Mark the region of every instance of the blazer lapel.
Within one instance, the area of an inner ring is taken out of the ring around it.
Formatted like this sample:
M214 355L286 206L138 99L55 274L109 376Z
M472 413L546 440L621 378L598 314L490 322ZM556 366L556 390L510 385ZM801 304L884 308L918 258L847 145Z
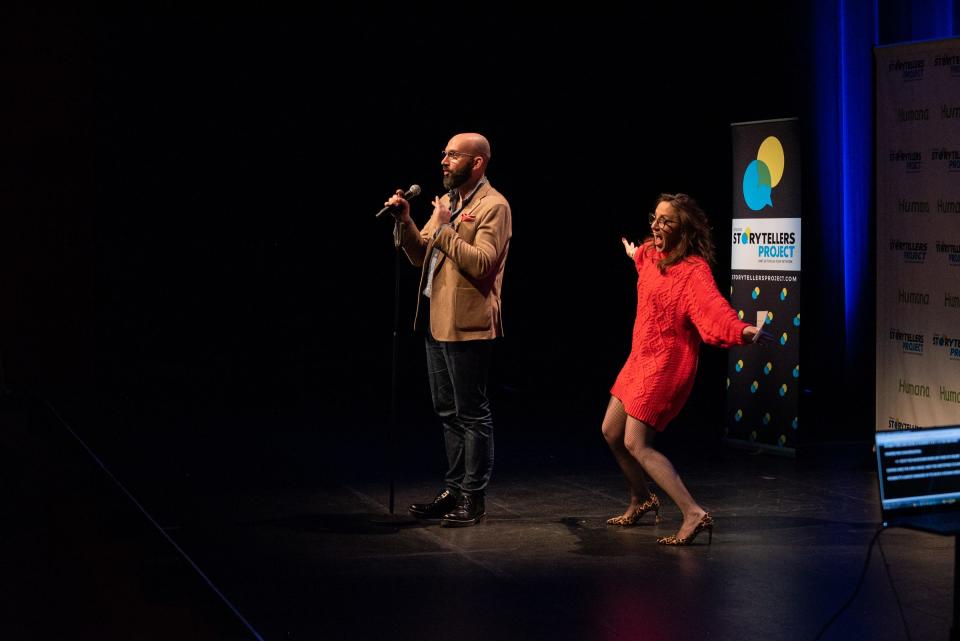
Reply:
M454 225L454 229L458 231L460 223L464 221L465 217L468 222L474 219L474 213L478 208L480 203L489 191L490 186L488 180L473 196L470 201L466 206L463 211L460 212Z
M466 216L469 220L473 220L474 212L478 209L479 205L490 189L489 181L487 181L473 196L464 208L458 215L452 226L456 232ZM434 271L434 277L439 271L441 265L448 256L441 250ZM432 251L436 239L432 239L428 248L428 256Z

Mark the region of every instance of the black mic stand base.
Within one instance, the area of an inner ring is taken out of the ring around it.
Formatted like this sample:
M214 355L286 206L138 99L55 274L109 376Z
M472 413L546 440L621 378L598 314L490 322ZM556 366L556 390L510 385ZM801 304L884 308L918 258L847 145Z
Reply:
M392 367L391 376L391 414L386 441L388 448L387 452L389 485L388 514L371 516L369 520L374 524L395 526L412 525L418 521L409 514L403 515L395 514L394 510L395 504L394 469L395 437L399 420L398 403L399 329L400 275L403 226L399 218L394 217L395 280Z

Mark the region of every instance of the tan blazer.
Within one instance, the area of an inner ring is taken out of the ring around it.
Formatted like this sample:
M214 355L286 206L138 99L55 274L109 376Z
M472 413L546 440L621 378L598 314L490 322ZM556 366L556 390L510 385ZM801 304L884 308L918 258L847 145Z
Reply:
M418 301L414 324L419 313L421 295L426 284L430 256L435 246L441 251L436 266L431 290L429 327L437 341L457 341L491 339L503 335L501 308L501 291L504 269L512 232L511 211L507 200L487 181L475 194L451 225L443 226L437 235L438 223L432 218L418 234L412 222L407 225L402 241L405 253L412 264L423 267L418 292ZM442 199L449 208L449 198L445 195Z

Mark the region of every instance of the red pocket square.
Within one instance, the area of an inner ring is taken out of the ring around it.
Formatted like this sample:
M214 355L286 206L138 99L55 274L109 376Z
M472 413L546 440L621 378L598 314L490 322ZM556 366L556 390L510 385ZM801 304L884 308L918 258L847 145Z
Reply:
M475 216L465 213L460 216L460 220L463 222L471 222L475 220Z

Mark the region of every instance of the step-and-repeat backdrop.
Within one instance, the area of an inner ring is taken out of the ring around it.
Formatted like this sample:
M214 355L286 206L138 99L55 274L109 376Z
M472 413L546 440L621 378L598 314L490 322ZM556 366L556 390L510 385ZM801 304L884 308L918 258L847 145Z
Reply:
M960 424L960 38L876 49L876 203L877 221L876 430L919 428Z

